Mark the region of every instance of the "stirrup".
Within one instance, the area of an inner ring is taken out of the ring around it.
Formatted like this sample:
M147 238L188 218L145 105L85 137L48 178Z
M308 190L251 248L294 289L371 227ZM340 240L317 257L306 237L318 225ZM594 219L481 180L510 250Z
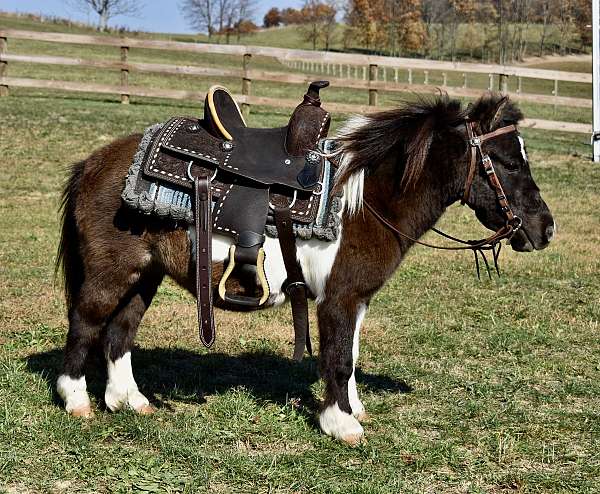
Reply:
M229 261L226 269L219 283L218 292L221 299L230 303L252 307L257 307L262 305L269 299L270 291L264 268L265 254L264 249L261 247L258 251L256 262L257 274L263 292L261 297L252 297L227 293L226 288L226 283L235 266L235 258L236 244L230 245L229 256Z

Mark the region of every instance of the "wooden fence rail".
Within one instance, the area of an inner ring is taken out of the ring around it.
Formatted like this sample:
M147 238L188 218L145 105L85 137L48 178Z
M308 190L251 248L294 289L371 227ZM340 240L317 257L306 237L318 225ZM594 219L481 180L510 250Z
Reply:
M488 73L491 88L496 78L500 89L507 93L508 76L517 76L518 90L510 95L515 99L535 103L586 108L592 108L592 99L558 96L558 81L592 83L592 74L481 64L445 62L424 60L286 49L254 46L201 44L117 37L38 32L7 29L0 31L0 96L7 96L9 86L116 94L120 95L122 103L128 103L131 96L200 100L204 96L204 92L152 88L130 85L129 72L144 72L198 76L232 77L242 79L242 94L236 97L247 115L252 104L271 106L286 106L287 100L251 96L252 80L297 84L305 84L315 79L311 71L328 72L334 77L328 77L333 86L368 91L368 105L352 105L328 102L328 109L344 112L367 112L385 108L377 106L379 91L398 92L431 93L437 90L436 86L429 83L429 70L442 71L442 88L451 96L478 97L482 90L467 87L467 73ZM118 70L120 74L120 85L9 77L7 71L10 62L103 68ZM9 38L72 44L114 46L120 49L120 60L103 60L41 55L12 54L8 50ZM138 48L217 54L238 55L242 57L242 69L234 69L138 62L129 61L130 49ZM252 69L251 58L258 55L273 57L293 68L301 68L305 73L277 72ZM527 125L542 129L591 133L591 125L543 120L529 120ZM531 94L520 91L523 77L555 81L553 94ZM447 83L449 71L461 72L462 87L449 87ZM414 70L424 70L424 84L414 84ZM409 71L406 83L399 81L399 69ZM289 100L290 105L295 106L297 102Z

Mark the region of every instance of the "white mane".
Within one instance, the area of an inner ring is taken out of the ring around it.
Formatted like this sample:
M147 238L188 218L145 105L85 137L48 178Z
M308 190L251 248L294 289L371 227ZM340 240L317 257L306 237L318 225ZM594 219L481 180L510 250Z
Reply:
M363 203L364 179L364 169L350 175L349 177L342 185L344 197L344 209L352 216L362 209ZM353 132L369 124L370 120L367 116L357 115L353 115L335 135L334 139L347 136ZM343 146L335 151L334 155L340 155L340 164L336 174L336 180L342 175L352 161L352 153L345 151Z

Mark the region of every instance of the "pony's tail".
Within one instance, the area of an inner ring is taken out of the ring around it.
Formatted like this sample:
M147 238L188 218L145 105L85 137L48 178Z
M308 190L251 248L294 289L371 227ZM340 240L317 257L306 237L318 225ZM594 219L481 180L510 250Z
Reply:
M70 314L76 294L80 291L83 280L83 264L80 253L79 234L75 214L76 202L83 175L85 160L72 165L69 176L63 188L60 208L61 226L61 231L55 266L55 278L61 272L64 288L67 308Z

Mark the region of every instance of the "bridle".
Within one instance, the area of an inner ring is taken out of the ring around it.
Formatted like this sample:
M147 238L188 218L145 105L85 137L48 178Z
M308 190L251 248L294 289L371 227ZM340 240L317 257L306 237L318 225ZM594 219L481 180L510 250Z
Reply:
M477 135L474 126L474 122L467 119L465 123L466 132L470 155L469 168L461 200L461 205L467 204L479 161L486 174L489 183L496 196L497 201L505 218L505 224L490 236L477 240L464 240L448 234L436 228L431 229L436 233L452 241L462 244L457 246L448 246L431 244L417 239L401 231L381 215L368 201L364 200L365 206L378 220L396 234L421 245L439 250L471 250L474 254L478 278L480 274L479 254L481 254L489 276L490 272L489 264L485 255L484 251L492 251L495 270L499 274L498 259L501 248L501 240L506 239L510 240L522 225L522 219L514 214L505 194L490 157L482 148L483 143L499 136L517 131L517 127L513 125L505 126L485 134ZM481 160L477 159L479 154Z

